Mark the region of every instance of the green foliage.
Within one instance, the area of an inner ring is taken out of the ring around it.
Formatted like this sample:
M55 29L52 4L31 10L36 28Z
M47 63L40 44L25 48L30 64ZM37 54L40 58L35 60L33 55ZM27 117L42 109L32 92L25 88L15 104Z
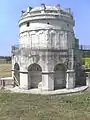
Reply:
M83 67L86 68L90 68L90 58L83 58Z

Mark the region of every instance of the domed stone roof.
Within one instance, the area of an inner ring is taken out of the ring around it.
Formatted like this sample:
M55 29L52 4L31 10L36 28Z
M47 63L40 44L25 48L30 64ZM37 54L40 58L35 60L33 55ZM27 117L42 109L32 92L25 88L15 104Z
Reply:
M34 7L35 8L29 7L28 6L27 11L31 13L35 13L36 11L36 13L42 11L42 10L47 11L51 11L49 12L53 11L51 12L55 11L54 12L56 11L56 13L59 11L61 11L67 14L70 14L71 12L70 8L66 8L66 9L61 7L60 4L59 4L55 6L50 6L43 4L40 5L42 6Z
M57 12L58 9L54 6L45 6L45 10L51 10L49 11L53 10L51 11L56 10ZM32 12L41 11L42 7L40 6L39 7L31 8L33 9L29 12Z
M35 20L41 20L42 19L47 20L45 19L50 20L51 19L56 20L54 19L58 20L61 20L62 18L62 20L70 22L72 24L74 24L73 16L71 12L71 9L69 8L64 8L60 6L60 4L55 5L53 6L42 4L40 6L36 7L31 7L29 6L26 11L22 11L21 15L21 19L19 21L19 25L25 22Z

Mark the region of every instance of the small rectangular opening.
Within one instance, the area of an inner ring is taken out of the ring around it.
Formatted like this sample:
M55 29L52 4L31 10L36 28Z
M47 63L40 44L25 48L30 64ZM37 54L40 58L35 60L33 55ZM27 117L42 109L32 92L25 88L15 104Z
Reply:
M29 27L30 23L28 21L27 23L27 27Z

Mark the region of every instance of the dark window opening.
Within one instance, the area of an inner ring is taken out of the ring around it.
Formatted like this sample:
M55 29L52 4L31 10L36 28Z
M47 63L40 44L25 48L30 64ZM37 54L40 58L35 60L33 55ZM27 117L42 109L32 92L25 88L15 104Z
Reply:
M29 27L29 22L27 22L27 27Z
M69 27L69 24L66 25Z

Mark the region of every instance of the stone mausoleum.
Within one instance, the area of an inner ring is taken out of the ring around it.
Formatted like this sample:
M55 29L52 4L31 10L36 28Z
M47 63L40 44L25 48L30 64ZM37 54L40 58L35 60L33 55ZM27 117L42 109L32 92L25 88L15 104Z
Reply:
M75 26L75 22L70 8L62 8L59 4L55 6L48 6L44 4L42 4L38 7L28 7L26 11L21 11L21 16L19 22L19 27L20 31L19 32L18 45L12 46L12 77L13 75L15 82L16 80L15 85L17 85L22 89L30 89L37 88L43 90L53 90L66 88L70 89L75 87L76 77L76 73L75 64L80 64L80 58L78 44L77 40L75 38L73 27Z

